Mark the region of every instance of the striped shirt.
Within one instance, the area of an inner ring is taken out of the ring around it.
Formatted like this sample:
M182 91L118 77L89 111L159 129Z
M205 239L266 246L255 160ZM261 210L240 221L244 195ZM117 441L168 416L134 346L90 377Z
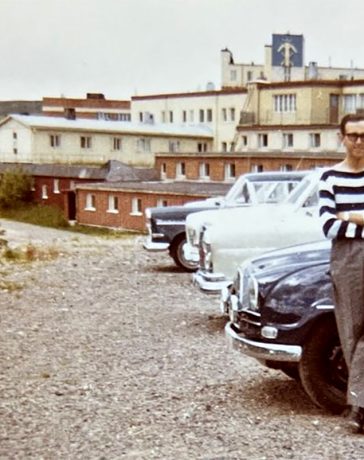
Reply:
M328 169L322 175L320 180L319 191L320 219L321 219L323 231L326 237L330 239L341 239L345 238L364 239L364 226L350 222L347 222L337 218L335 213L342 212L364 212L364 171L356 173L352 172L340 171L332 169Z

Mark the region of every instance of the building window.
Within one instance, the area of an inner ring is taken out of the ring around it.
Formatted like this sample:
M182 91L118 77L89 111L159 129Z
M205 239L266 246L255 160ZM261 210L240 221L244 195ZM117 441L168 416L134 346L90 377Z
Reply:
M167 174L167 165L166 163L162 163L161 166L160 173L161 171L161 178L164 179L166 178Z
M359 96L358 102L357 109L364 109L364 94L359 94L358 98Z
M277 112L295 112L296 110L296 95L294 94L286 94L282 95L277 95L273 96L274 100L274 111Z
M139 112L139 122L143 122L143 112Z
M236 81L237 77L237 71L235 70L231 70L230 73L230 80L232 81Z
M343 104L344 102L344 112L347 113L353 113L355 112L357 107L356 100L356 95L354 94L346 94L348 95L344 95Z
M225 122L227 122L227 110L228 109L224 108L222 110L222 120Z
M134 215L142 215L142 200L139 198L132 198L131 207L131 214Z
M59 179L54 179L53 184L53 193L58 194L60 193L60 183Z
M224 172L225 180L231 180L235 179L236 175L236 171L235 164L233 163L227 163L226 165L225 163Z
M212 122L213 120L212 109L207 109L207 122Z
M50 144L51 147L54 148L59 147L60 145L60 136L58 135L53 135L53 134L49 136Z
M247 81L252 81L253 79L253 72L251 71L247 71Z
M91 211L95 211L96 209L96 202L95 195L92 193L87 193L86 198L86 203L85 210Z
M258 134L258 146L259 148L263 148L268 147L268 134L262 133L263 134Z
M293 166L290 164L285 164L280 166L280 171L284 171L283 172L287 171L291 171L293 170Z
M169 141L169 152L178 152L180 149L180 142L178 141Z
M251 167L251 172L257 173L259 172L263 172L263 168L264 169L262 164L252 164Z
M193 123L194 121L194 110L189 110L189 122Z
M283 133L283 148L286 148L293 147L294 143L294 138L292 133Z
M241 138L241 143L243 147L247 147L248 143L248 136L246 135L242 135Z
M210 177L210 167L209 163L201 163L199 167L199 175L200 179L209 179Z
M317 148L321 146L321 137L320 133L310 133L309 137L310 141L310 147L313 148Z
M173 111L169 111L169 122L172 123L173 123Z
M80 140L80 144L81 148L86 149L90 149L92 144L90 136L81 136Z
M121 151L122 149L122 139L118 137L114 137L113 140L113 150L116 151Z
M147 153L151 152L151 140L147 138L141 138L137 140L137 151L140 152Z
M161 121L162 123L166 123L166 116L165 111L162 111L161 114Z
M13 132L13 139L16 140L17 138L17 133L15 132Z
M119 208L118 197L114 195L109 195L108 198L108 207L107 212L112 213L118 213Z
M15 146L13 149L13 153L16 154L18 153L18 150Z
M236 148L235 142L231 142L230 145L230 152L234 152L235 150L235 146Z
M182 119L183 123L186 123L187 121L187 112L188 111L184 110L182 112Z
M199 120L202 124L204 121L204 111L205 110L201 109L199 111Z
M198 143L197 148L198 152L206 152L207 150L207 143Z
M176 177L179 178L184 178L186 174L185 162L178 162L176 166Z
M47 185L42 185L41 192L42 190L42 199L48 199L48 190Z
M230 108L229 113L230 111L230 121L235 121L235 108Z
M222 150L223 152L227 152L227 142L222 142Z
M157 202L157 207L164 207L168 206L168 204L167 200L163 199L158 199Z

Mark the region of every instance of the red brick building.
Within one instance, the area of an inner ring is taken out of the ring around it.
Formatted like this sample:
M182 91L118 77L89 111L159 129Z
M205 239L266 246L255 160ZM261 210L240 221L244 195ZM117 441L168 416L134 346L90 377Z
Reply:
M214 181L231 181L240 175L250 172L287 170L304 170L333 165L342 159L342 153L338 152L334 152L329 154L321 153L281 153L283 152L265 153L240 152L238 153L210 153L202 154L198 153L182 154L157 154L155 160L155 169L160 172L162 179L173 180L177 179Z
M182 205L187 202L206 198L212 196L224 195L231 185L224 183L192 183L184 182L164 183L160 182L106 183L95 184L79 184L76 189L77 198L76 203L77 212L76 219L79 224L116 228L122 228L141 231L145 231L145 219L144 212L147 207Z
M70 98L62 97L58 98L52 97L44 97L42 103L42 115L61 117L76 118L100 119L118 121L131 121L131 102L128 100L107 100L104 95L100 93L87 93L86 99L76 98Z

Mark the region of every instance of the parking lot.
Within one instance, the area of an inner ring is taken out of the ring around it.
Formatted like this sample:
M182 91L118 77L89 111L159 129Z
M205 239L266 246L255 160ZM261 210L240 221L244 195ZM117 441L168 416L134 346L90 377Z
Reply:
M349 434L341 418L327 413L314 406L297 383L278 371L266 369L257 362L230 349L224 335L225 320L218 310L218 298L200 293L191 283L191 275L179 271L167 254L150 254L142 249L140 236L123 239L103 239L1 221L0 226L6 229L6 236L14 247L32 243L58 256L49 260L25 264L5 262L0 265L0 276L3 282L0 297L1 332L0 337L0 459L42 458L47 459L264 459L364 459L363 436Z

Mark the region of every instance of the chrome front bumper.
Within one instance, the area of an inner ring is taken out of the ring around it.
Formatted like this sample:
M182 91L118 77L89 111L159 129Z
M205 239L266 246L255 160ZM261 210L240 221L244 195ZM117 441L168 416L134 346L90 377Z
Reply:
M149 236L143 243L143 248L149 251L164 251L168 249L170 245L169 243L159 242L153 242Z
M217 274L205 272L199 269L197 272L192 275L193 284L199 287L202 291L209 292L213 293L221 291L221 289L227 286L232 282L228 279L222 274Z
M228 322L225 327L225 334L229 343L232 348L243 352L247 355L255 358L261 361L270 361L293 362L299 362L302 354L302 347L300 346L288 345L253 341L248 339L241 334L237 333L233 327L231 322Z

